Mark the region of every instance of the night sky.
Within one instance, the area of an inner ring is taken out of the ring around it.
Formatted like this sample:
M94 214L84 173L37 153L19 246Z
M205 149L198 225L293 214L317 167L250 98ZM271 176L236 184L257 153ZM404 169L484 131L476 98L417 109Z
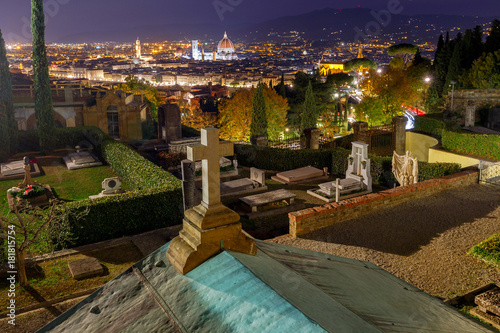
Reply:
M218 24L229 30L232 26L249 23L256 23L283 16L300 14L310 11L327 7L338 8L350 8L358 6L377 9L387 8L388 2L397 0L361 0L357 1L347 0L244 0L45 0L46 12L49 11L46 36L48 43L70 35L80 33L122 29L153 24L184 23L205 23ZM492 17L500 17L500 7L499 0L399 0L404 8L402 15L425 14L445 14L474 15ZM0 4L0 28L8 43L13 38L26 39L30 8L30 0L2 0ZM227 4L233 3L231 11L226 11L223 15L223 21L214 7L215 2Z

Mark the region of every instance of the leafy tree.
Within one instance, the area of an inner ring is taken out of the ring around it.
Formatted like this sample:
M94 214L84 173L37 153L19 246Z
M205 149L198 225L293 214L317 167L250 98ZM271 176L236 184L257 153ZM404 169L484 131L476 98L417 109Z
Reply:
M448 92L450 88L449 87L452 81L457 81L462 72L461 61L461 46L459 42L458 41L455 45L452 57L450 60L449 67L447 73L446 81L444 89L444 92ZM460 85L459 85L454 88L460 88Z
M157 111L162 102L161 98L159 97L157 89L145 80L140 80L132 75L125 78L125 82L116 86L116 90L122 90L127 93L132 93L138 95L144 95L146 99L149 103L151 107L151 116L156 122L158 118Z
M387 52L389 56L401 56L404 61L404 65L406 66L407 65L409 61L411 56L416 54L419 50L418 46L411 44L401 43L403 44L397 44L390 47L389 48Z
M284 74L282 74L281 82L279 86L279 94L284 98L288 97L286 95L286 88L284 80Z
M252 116L252 104L256 89L240 89L229 99L223 100L219 108L219 117L220 137L226 140L241 140L248 141L250 138L250 127ZM266 107L267 129L267 133L270 140L277 140L286 125L286 117L289 107L286 99L282 98L275 90L263 85L263 91Z
M352 71L361 72L367 69L375 69L379 66L373 61L369 59L365 58L356 58L350 60L345 63L344 64L344 70L348 72Z
M500 49L500 21L496 19L492 21L492 25L491 30L486 40L485 47L485 51L488 52L494 52Z
M352 85L354 80L354 77L346 73L335 73L337 74L332 74L327 76L327 84L337 87L344 86Z
M317 118L318 120L318 115L316 106L316 102L312 87L312 83L310 81L306 92L305 99L303 105L303 109L301 117L301 129L304 130L310 128L316 128Z
M389 66L392 69L401 69L405 67L405 65L404 61L402 57L395 57L390 61Z
M192 110L188 110L188 112L184 112L181 118L181 122L182 124L195 129L199 131L204 128L213 127L217 126L218 122L217 116L213 113L204 112L201 108L196 108Z
M37 121L37 130L39 137L41 151L45 153L53 151L55 143L55 117L52 102L52 96L49 77L47 56L45 42L45 26L44 19L43 0L31 0L31 23L33 35L33 44L32 42L33 53L32 60L33 64L35 105L35 113Z
M486 53L474 62L471 69L467 74L462 76L461 79L462 82L467 81L473 88L482 89L500 89L500 50L492 53Z
M8 244L14 244L17 269L19 276L19 282L21 286L25 286L29 285L26 273L25 262L28 251L36 245L41 246L50 251L61 246L65 246L67 243L72 241L72 237L68 220L69 212L64 205L57 204L57 201L52 201L47 209L44 210L38 207L33 207L27 203L15 207L14 211L0 216L0 238L7 240ZM89 213L87 208L73 217L80 218Z

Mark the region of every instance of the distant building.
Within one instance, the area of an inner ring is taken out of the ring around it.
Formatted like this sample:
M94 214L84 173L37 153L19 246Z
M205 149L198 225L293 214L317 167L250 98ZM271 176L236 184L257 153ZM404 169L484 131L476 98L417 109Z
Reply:
M229 39L226 32L225 31L223 39L218 43L216 58L218 60L234 60L238 59L233 42Z
M88 126L97 126L105 133L116 139L127 140L138 140L142 139L142 122L146 121L148 105L142 102L143 96L126 93L120 90L115 91L110 91L97 94L95 105L85 107L81 115L83 119L83 125Z
M328 75L340 73L345 73L344 68L344 63L342 62L322 62L324 63L320 63L320 69L319 67L320 74L325 76Z
M198 40L192 40L192 59L198 61L203 60L202 51L201 53L198 47Z
M137 59L141 59L141 43L139 39L139 37L137 37L136 44L136 57Z

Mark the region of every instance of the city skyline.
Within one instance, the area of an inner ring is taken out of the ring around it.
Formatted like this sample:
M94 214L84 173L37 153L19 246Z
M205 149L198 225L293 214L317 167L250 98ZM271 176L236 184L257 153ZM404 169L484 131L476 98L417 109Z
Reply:
M170 25L198 26L201 31L206 24L207 29L231 30L235 31L244 27L282 17L298 15L324 8L372 8L377 11L386 10L390 6L397 6L401 15L441 14L492 17L500 15L500 10L495 0L482 0L480 6L475 3L458 3L446 0L438 3L426 0L416 1L409 0L359 1L354 3L350 1L331 1L319 0L307 3L295 0L287 1L285 6L284 1L265 2L261 0L250 1L240 0L236 1L220 0L208 1L194 0L179 2L165 1L161 3L156 0L146 0L139 3L129 0L121 1L118 6L116 1L99 2L90 0L84 4L70 0L45 0L46 23L47 27L46 36L47 42L56 42L62 39L71 40L72 36L81 36L87 34L98 34L103 31L114 31L140 29L146 30L164 29ZM21 3L4 3L0 12L0 28L8 42L27 42L30 36L29 31L30 2ZM179 36L180 40L185 36Z

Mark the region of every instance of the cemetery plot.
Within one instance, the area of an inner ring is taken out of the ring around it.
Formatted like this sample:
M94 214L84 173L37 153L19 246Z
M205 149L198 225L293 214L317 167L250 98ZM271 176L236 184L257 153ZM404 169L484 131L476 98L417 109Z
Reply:
M221 196L236 195L240 195L258 191L266 190L267 188L265 181L265 172L256 168L250 168L250 178L243 178L221 183Z
M102 165L102 163L97 157L94 153L89 152L85 151L81 151L79 152L71 153L63 158L64 162L69 170L73 170L77 169L93 167Z
M248 196L239 199L243 202L242 208L246 211L246 215L250 218L261 216L266 216L275 215L300 209L305 206L302 204L296 204L294 200L296 196L294 193L284 189Z
M24 161L18 161L8 162L0 164L0 181L6 180L17 179L23 179L25 174L24 165ZM37 162L32 162L34 163L30 163L30 173L31 177L36 177L40 176L41 172Z
M324 171L318 169L311 166L300 168L293 170L277 173L276 176L272 176L271 179L283 184L290 185L312 182L315 182L324 180L328 180L328 177Z

